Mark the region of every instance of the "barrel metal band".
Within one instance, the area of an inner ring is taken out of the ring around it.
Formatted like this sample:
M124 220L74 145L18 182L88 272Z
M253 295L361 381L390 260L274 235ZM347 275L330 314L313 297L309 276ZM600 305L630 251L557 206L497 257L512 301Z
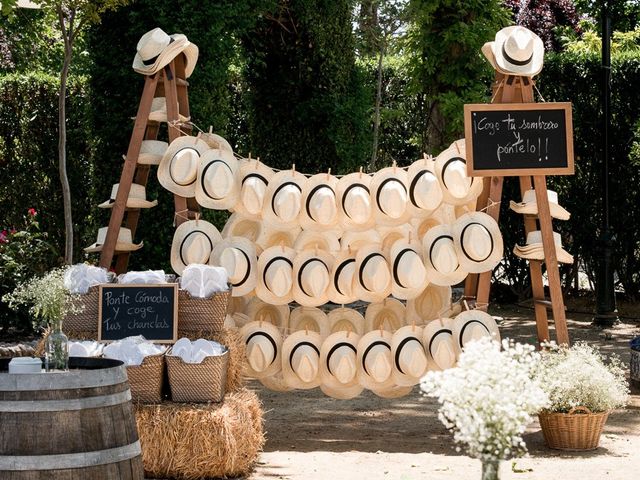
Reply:
M90 397L59 400L49 400L27 401L23 400L7 401L0 401L0 412L19 413L51 412L62 411L75 411L80 410L106 407L123 404L131 400L131 394L129 389L125 391L113 394Z

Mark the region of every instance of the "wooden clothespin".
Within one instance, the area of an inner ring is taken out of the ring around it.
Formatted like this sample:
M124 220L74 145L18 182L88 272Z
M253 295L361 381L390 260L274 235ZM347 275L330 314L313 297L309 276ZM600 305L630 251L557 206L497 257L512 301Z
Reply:
M468 303L466 299L467 298L463 298L463 304L465 308L466 311L470 310Z
M293 163L292 166L291 171L292 169L292 175L295 175L296 171L295 170L295 163Z
M127 158L125 154L124 153L122 156L123 160L125 160L126 162Z
M396 160L393 160L392 164L394 176L396 173L397 168L397 164Z
M364 167L360 166L359 171L359 179L363 178L362 177L363 172L363 168Z
M213 133L212 129L212 125L210 125L208 131L209 134L211 135Z
M326 179L329 180L331 173L331 169L329 166Z

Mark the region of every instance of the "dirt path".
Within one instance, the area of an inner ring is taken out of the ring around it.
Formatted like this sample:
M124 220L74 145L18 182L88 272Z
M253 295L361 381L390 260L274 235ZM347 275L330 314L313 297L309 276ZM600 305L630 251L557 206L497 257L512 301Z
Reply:
M373 480L454 479L480 479L480 463L456 452L449 434L437 419L435 401L422 396L417 386L410 395L396 400L384 400L368 392L353 400L341 401L326 397L317 389L292 393L276 393L265 389L256 381L249 386L257 390L264 404L267 435L267 444L251 480L286 479L324 480L353 479ZM631 406L613 413L608 422L599 448L592 452L571 455L546 449L537 422L531 425L525 438L532 456L517 461L514 468L508 462L503 465L502 479L624 480L637 478L640 467L640 391L635 390ZM572 314L570 322L571 341L583 339L599 344L605 352L617 352L628 362L628 341L640 331L638 325L626 324L611 331L598 331L590 327L588 316ZM504 309L491 312L504 318L499 322L503 336L531 342L536 332L531 310L519 308Z

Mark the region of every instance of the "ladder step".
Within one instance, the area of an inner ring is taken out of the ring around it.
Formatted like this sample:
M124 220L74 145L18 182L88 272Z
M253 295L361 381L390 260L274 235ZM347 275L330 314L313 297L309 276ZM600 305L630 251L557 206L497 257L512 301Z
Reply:
M541 305L542 305L549 309L552 309L552 302L549 300L538 299L534 299L534 304Z

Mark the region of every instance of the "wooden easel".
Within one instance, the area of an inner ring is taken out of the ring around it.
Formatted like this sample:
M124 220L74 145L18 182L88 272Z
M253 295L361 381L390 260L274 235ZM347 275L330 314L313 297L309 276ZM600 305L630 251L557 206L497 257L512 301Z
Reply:
M158 135L159 123L148 119L154 97L166 97L168 135L169 143L180 136L191 132L191 125L179 125L179 114L189 119L188 84L185 78L185 57L181 53L158 73L145 77L145 82L127 152L120 177L118 191L112 209L106 237L101 253L99 265L105 268L110 268L115 259L114 271L119 274L126 272L129 259L129 252L119 252L115 250L118 233L121 226L129 228L134 238L141 210L125 208L132 182L146 187L151 166L137 163L143 140L156 140ZM193 216L188 207L198 209L183 197L174 194L175 211L189 213L175 216L176 225Z
M555 327L557 344L569 344L569 337L566 323L565 310L553 233L553 229L547 194L546 176L542 175L519 176L521 195L533 188L535 189L538 212L537 216L524 215L525 231L527 235L530 231L541 230L551 300L545 299L542 272L542 261L528 260L536 321L538 343L549 341L548 308L552 311ZM506 76L496 72L496 79L493 85L493 103L534 103L533 81L530 77ZM484 177L484 187L476 205L476 210L483 210L498 222L503 183L503 176ZM465 298L475 300L478 305L488 305L491 285L492 271L469 275L465 283Z

